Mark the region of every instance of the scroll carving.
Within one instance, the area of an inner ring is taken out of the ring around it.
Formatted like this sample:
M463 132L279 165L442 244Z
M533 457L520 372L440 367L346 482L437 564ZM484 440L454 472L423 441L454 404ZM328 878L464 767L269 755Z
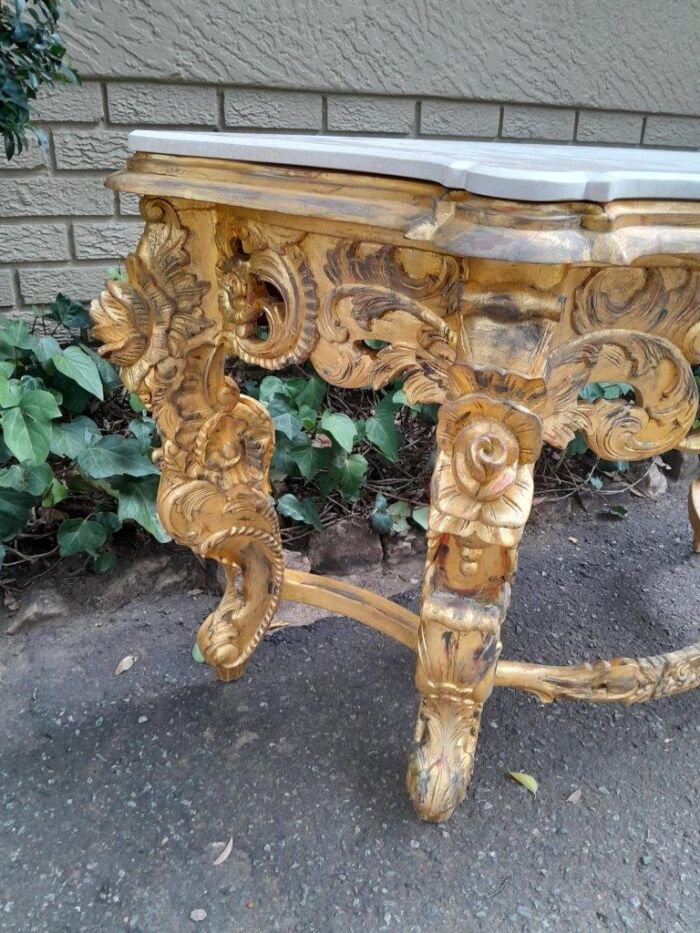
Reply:
M651 336L661 336L675 345L689 362L694 364L700 362L700 314L698 310L698 295L700 291L700 270L674 267L670 268L608 268L596 271L578 291L570 325L576 335L584 335L600 330L623 330L634 331Z
M607 459L636 459L698 440L687 436L697 412L698 395L690 364L700 362L700 270L679 265L589 269L579 265L540 266L463 258L362 239L367 230L344 220L346 235L299 231L235 215L228 207L146 198L141 205L146 227L136 252L126 260L127 283L111 282L91 311L102 354L120 367L125 385L154 412L162 439L158 509L164 525L178 542L223 564L228 584L222 602L202 625L197 640L204 655L224 681L237 678L272 619L284 581L280 533L267 482L275 432L264 406L244 396L224 371L227 354L271 370L310 359L324 379L341 386L381 388L401 376L409 401L441 403L428 525L428 546L419 625L403 609L383 607L336 581L287 578L287 591L327 607L341 596L343 608L416 646L420 704L406 781L417 810L426 820L446 820L465 794L472 770L482 711L494 685L519 686L547 701L556 697L630 703L691 689L700 683L698 646L656 657L603 661L566 668L501 661L501 632L517 567L517 553L533 500L533 468L544 441L563 447L581 430L594 451ZM580 392L589 382L629 382L635 399L584 401ZM700 484L694 482L689 500L696 549L700 548ZM560 228L549 230L554 247ZM317 217L313 229L326 229Z
M326 254L324 269L328 287L319 312L319 340L312 354L313 363L329 382L347 387L371 386L378 389L402 375L406 377L403 389L410 401L438 402L444 395L448 368L455 355L462 264L454 258L397 249L389 246L373 247L350 241L341 241ZM367 340L387 343L380 350L367 345Z
M556 446L565 446L573 437L576 429L583 432L590 447L600 456L610 460L640 459L661 453L679 444L686 436L696 417L698 402L697 387L690 367L678 349L666 339L633 331L606 330L565 343L552 354L549 362L547 412L544 419L546 440ZM582 401L579 397L580 390L589 382L625 381L634 387L636 398L632 404L622 399L612 400L599 399L592 403Z
M217 237L220 257L217 266L221 310L226 328L226 341L231 353L250 363L269 369L279 369L307 358L316 336L317 299L315 282L301 243L305 234L275 227L241 222L238 227L227 218L220 225ZM268 333L261 337L261 328Z
M276 513L268 494L268 471L273 448L274 431L266 410L256 401L241 395L235 383L224 375L225 348L221 324L210 284L200 279L192 266L187 248L190 233L173 205L161 199L145 199L141 204L146 227L136 252L126 260L128 283L111 282L91 307L94 336L103 344L99 352L120 367L123 381L154 412L163 444L155 456L162 472L157 507L163 524L175 540L204 557L214 558L224 566L228 586L221 603L203 624L197 637L202 654L224 681L241 675L247 660L270 623L277 604L283 576L282 550ZM193 223L212 224L212 218L199 212Z

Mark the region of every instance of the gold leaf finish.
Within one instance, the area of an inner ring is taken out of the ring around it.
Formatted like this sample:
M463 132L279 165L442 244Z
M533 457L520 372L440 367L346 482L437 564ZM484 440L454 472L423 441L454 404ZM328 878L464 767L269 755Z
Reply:
M690 365L700 362L700 203L676 202L523 204L483 198L421 182L140 153L108 184L145 195L141 205L146 229L127 265L127 283L110 282L91 310L102 353L120 367L124 383L153 410L161 434L159 514L175 540L224 565L228 584L223 600L201 627L197 641L204 656L224 681L237 678L271 622L280 595L347 615L390 635L415 652L419 709L406 778L418 815L433 822L447 819L468 790L483 708L494 686L515 686L548 701L558 698L631 704L700 686L700 644L659 656L560 667L500 660L502 631L533 496L533 467L544 442L564 448L578 431L601 457L626 460L650 456L675 447L698 450L697 389ZM340 387L383 387L400 378L410 402L439 403L436 459L430 491L427 556L419 616L350 584L284 569L279 528L267 481L275 434L265 407L241 394L223 368L231 355L271 370L309 360L324 379ZM627 382L630 397L588 401L582 389L597 382ZM688 501L696 551L700 549L700 480L693 481Z
M146 198L141 205L146 227L136 252L126 260L128 283L111 283L91 308L95 337L102 341L101 354L121 367L122 380L154 414L163 443L155 458L162 472L157 502L160 519L174 539L204 557L216 558L224 567L228 585L221 603L203 624L198 635L199 649L223 681L238 678L274 615L282 582L282 550L276 513L268 494L268 473L275 433L266 410L256 401L241 395L235 383L224 375L225 350L223 330L214 287L201 274L215 271L200 254L200 263L194 263L186 246L202 247L214 236L215 212L180 210L172 203ZM191 229L180 219L188 214Z

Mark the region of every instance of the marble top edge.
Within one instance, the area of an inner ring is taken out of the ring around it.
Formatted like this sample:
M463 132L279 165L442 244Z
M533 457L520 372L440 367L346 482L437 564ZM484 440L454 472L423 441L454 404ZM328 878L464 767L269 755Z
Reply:
M435 139L322 136L269 133L232 133L137 130L129 135L129 149L140 152L222 159L385 175L427 181L485 196L528 201L565 200L607 201L624 198L646 198L700 200L700 152L534 143L466 141Z

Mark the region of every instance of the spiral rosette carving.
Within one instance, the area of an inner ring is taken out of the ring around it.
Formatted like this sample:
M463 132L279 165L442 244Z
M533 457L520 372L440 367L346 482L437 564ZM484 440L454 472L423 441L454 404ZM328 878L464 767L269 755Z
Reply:
M227 329L227 342L232 353L249 363L269 369L277 369L306 360L316 336L317 299L315 282L307 258L300 244L305 234L252 224L242 224L236 231L224 220L218 235L220 258L217 268L221 309Z
M414 745L409 759L408 784L417 812L425 819L440 821L447 819L465 794L470 779L483 704L491 693L501 647L500 632L510 598L510 585L517 566L517 550L531 506L533 492L532 471L542 443L541 419L515 397L537 404L545 393L541 379L512 373L477 371L458 362L450 370L447 401L442 405L437 430L438 452L431 487L428 546L418 642L416 684L422 696Z

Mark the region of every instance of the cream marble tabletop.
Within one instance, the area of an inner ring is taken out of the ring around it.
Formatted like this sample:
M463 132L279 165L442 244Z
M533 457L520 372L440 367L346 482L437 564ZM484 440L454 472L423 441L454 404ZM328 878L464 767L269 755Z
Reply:
M646 149L400 138L356 137L140 130L130 133L129 146L132 151L265 163L396 176L433 182L483 196L526 201L583 200L602 202L630 198L700 200L700 152L665 149Z

